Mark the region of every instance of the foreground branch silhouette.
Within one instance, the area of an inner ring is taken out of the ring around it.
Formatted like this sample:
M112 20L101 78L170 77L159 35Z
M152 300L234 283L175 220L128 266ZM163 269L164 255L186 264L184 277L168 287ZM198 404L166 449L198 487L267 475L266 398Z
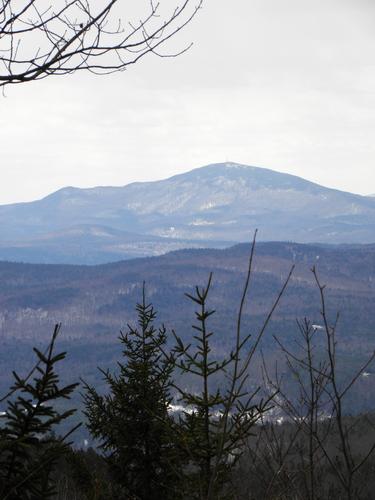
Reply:
M131 2L88 0L54 0L49 4L42 0L0 0L0 86L37 80L52 75L63 75L84 69L97 74L109 73L123 70L128 66L136 63L147 54L151 53L164 57L176 56L187 50L189 46L169 54L160 54L159 49L191 21L202 5L202 0L184 0L180 6L176 5L166 13L161 4L151 1L144 3L140 2L140 8L148 4L148 9L141 20L134 22L130 20L122 21L121 18Z
M273 395L261 399L259 392L260 388L248 389L249 367L275 310L279 304L293 273L292 266L258 332L254 335L243 333L242 322L253 272L253 264L257 232L255 232L252 244L235 327L233 333L233 347L229 355L223 359L216 359L213 353L214 347L213 337L214 332L210 331L209 319L216 312L208 307L208 298L212 283L212 274L210 274L207 285L201 288L197 286L193 294L185 294L197 305L196 322L193 326L195 333L192 343L187 344L173 331L176 343L171 355L173 364L182 374L182 381L186 375L195 380L198 390L189 390L183 387L182 382L177 385L178 401L185 409L180 419L180 431L183 437L183 447L189 468L187 498L202 500L212 500L222 498L232 498L229 491L232 474L256 425L270 409ZM219 376L221 381L220 385L216 384Z
M321 283L316 267L312 271L319 294L321 325L315 326L309 319L297 320L299 335L293 344L274 336L285 362L285 366L271 373L266 360L263 361L265 384L269 392L276 395L273 402L277 410L272 419L259 428L258 437L254 444L248 444L247 465L243 464L248 476L254 478L250 486L253 496L249 498L266 499L272 498L301 500L370 499L368 481L372 474L370 461L375 450L375 444L373 440L359 447L357 441L363 430L372 431L373 423L365 416L351 417L344 412L346 398L363 374L374 361L375 353L371 353L362 365L343 379L339 368L340 360L337 352L339 345L337 334L339 314L331 321L327 311L326 287Z

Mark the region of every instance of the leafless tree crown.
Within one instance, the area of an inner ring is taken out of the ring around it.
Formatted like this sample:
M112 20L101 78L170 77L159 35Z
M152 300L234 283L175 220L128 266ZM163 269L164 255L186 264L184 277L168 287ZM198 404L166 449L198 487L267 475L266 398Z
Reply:
M20 83L44 78L50 75L68 74L80 70L88 70L97 74L107 73L124 70L127 66L135 63L149 52L165 57L173 57L185 51L188 47L170 54L163 54L159 52L160 47L190 22L201 7L203 0L183 0L180 6L174 5L166 15L164 6L151 0L147 3L122 0L53 0L50 4L44 0L0 0L0 87L13 83ZM141 7L147 6L141 19L136 22L122 18L121 14L136 3ZM163 2L171 5L175 2Z

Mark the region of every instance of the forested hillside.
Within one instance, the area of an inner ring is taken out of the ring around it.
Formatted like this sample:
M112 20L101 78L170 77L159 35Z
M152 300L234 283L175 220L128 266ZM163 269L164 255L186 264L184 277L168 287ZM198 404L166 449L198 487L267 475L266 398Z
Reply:
M231 344L250 247L244 243L225 250L184 250L158 257L119 262L100 266L33 265L1 262L0 267L2 290L0 301L0 331L2 346L0 355L2 388L8 387L12 369L30 365L29 347L46 343L56 322L62 322L61 346L69 351L69 356L61 369L71 377L83 377L101 384L96 366L109 366L118 356L117 338L120 330L135 319L134 305L139 301L144 280L148 299L152 301L158 313L158 321L164 323L169 331L173 328L185 340L191 339L194 307L184 294L193 291L195 285L205 285L212 270L213 279L209 302L216 312L210 319L210 326L215 332L215 348L220 355L225 354ZM375 299L375 246L316 246L287 243L259 243L256 248L253 277L244 316L244 328L253 334L262 322L292 265L296 266L288 287L261 343L271 364L280 357L273 335L277 334L286 344L293 345L297 330L296 318L308 317L316 326L321 324L319 296L311 269L315 265L326 288L328 311L333 321L336 311L340 313L338 332L340 340L340 356L346 361L341 365L344 371L357 364L373 349L375 330L373 310ZM352 396L355 408L374 408L372 378L363 379L363 389ZM255 368L254 377L259 380L261 373Z

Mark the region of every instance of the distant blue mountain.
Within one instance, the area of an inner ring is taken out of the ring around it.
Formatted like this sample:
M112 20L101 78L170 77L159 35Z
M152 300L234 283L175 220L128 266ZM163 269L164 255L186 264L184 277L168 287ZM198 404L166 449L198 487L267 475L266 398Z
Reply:
M156 255L171 250L186 247L224 246L234 242L248 241L255 228L259 228L259 239L272 240L325 243L375 243L375 198L357 195L324 187L298 177L266 169L231 163L220 163L200 168L156 182L133 183L122 187L100 187L85 189L66 187L38 201L0 206L0 222L2 229L0 240L0 259L19 260L34 262L97 263L139 256Z

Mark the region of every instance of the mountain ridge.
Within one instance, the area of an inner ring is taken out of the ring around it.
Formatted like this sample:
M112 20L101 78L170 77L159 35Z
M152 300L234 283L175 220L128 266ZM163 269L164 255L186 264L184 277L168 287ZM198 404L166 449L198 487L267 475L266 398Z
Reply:
M259 171L266 172L281 178L284 177L300 181L307 185L311 185L322 189L346 194L364 199L367 198L375 197L375 193L364 195L322 185L314 181L309 180L297 175L278 171L270 168L249 165L233 162L227 162L223 163L214 163L191 169L185 172L175 174L169 177L151 181L133 181L129 183L117 186L113 185L100 185L89 187L79 187L71 185L62 187L40 198L29 201L22 201L4 204L0 204L0 208L5 207L12 207L18 205L25 205L40 202L54 197L60 194L76 192L92 192L102 190L109 190L118 191L133 186L144 186L161 183L167 181L171 181L197 174L202 171L209 171L211 168L216 170L221 167L232 169L243 169L254 172Z
M375 196L375 194L371 194L367 196L321 185L319 183L305 179L297 175L281 172L264 167L259 167L232 162L216 163L206 165L192 169L186 172L175 174L169 177L153 181L135 181L119 186L107 185L101 185L85 188L80 188L73 186L67 186L49 194L37 201L41 201L63 192L98 192L102 190L106 190L115 192L119 192L126 188L139 188L171 182L192 177L197 178L200 173L219 172L223 173L227 170L232 171L238 171L263 175L266 174L279 179L287 179L292 180L301 185L337 193L343 193L363 200L369 197Z
M247 240L254 229L259 228L260 240L290 240L302 243L351 243L362 244L375 242L375 198L341 191L323 186L294 175L282 173L269 169L228 162L208 165L158 181L135 182L122 186L101 186L86 188L65 187L37 201L0 206L0 222L2 229L0 240L0 259L12 258L12 249L17 248L15 258L34 262L39 254L42 262L92 263L138 256L155 255L186 246L223 246ZM79 226L88 228L107 227L109 232L123 232L123 239L120 235L111 244L106 236L96 238L94 247L91 235L86 240L76 231ZM63 249L64 232L71 242L70 248ZM153 249L143 243L153 238L156 243ZM43 240L49 242L48 252L39 244ZM70 240L75 231L78 236L75 243ZM134 234L133 247L129 238L129 234ZM53 239L56 234L54 251Z

